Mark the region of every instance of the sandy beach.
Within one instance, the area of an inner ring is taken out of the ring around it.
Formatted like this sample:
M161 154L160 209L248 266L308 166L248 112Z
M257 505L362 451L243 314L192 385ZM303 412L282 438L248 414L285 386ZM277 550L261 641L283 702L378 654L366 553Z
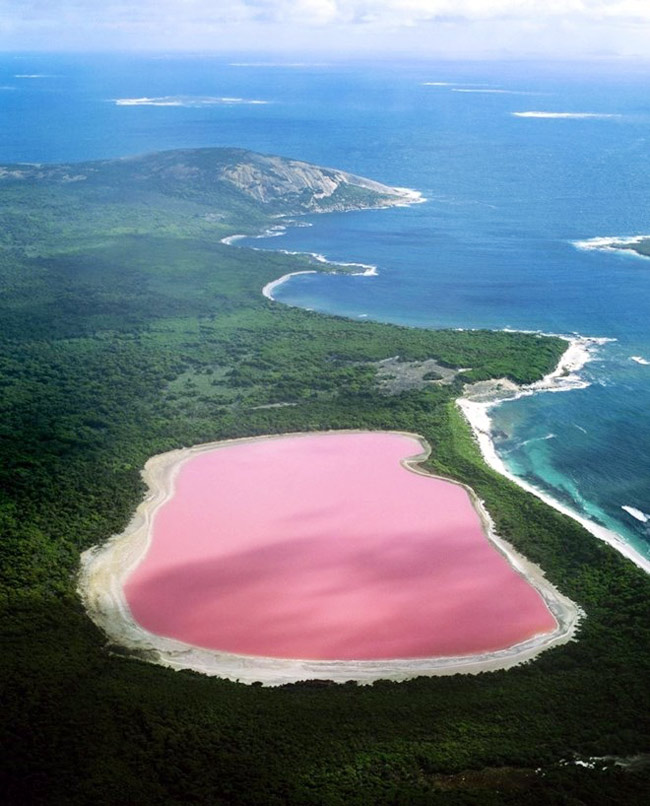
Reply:
M343 272L349 276L368 277L375 277L378 273L376 267L362 264L352 263L344 263L327 260L324 256L313 253L285 252L287 254L291 254L300 255L311 258L321 263L334 267L338 266L347 268L360 267L360 272L349 271ZM288 273L266 284L262 289L263 296L273 301L276 301L273 294L276 289L294 276L319 273L319 270L302 270ZM335 268L327 273L333 274L340 273Z
M273 293L278 287L294 276L306 274L313 274L317 273L316 270L304 270L295 272L288 273L266 284L262 289L262 293L264 297L270 300L274 300Z
M543 392L558 392L585 387L588 383L578 375L586 363L591 360L597 347L611 339L580 337L563 337L567 342L567 348L555 370L540 381L528 386L517 386L506 379L489 381L479 385L466 387L466 396L456 401L469 423L480 448L483 458L490 467L522 488L536 496L555 509L577 521L592 534L610 545L645 571L650 573L650 562L613 531L587 519L526 481L510 472L497 453L492 437L490 410L502 401Z
M234 654L202 649L180 641L159 636L147 631L133 619L124 594L124 582L147 552L150 545L154 513L173 495L175 481L183 464L199 454L242 443L282 439L285 435L207 444L166 453L152 458L145 465L143 476L149 490L124 533L112 538L104 545L83 552L78 591L91 618L104 631L110 643L129 650L134 656L177 669L184 668L247 683L259 681L266 685L276 685L308 679L328 679L340 682L351 680L366 684L378 679L402 680L421 675L438 675L479 672L507 668L532 659L545 649L567 642L573 637L581 615L579 608L548 583L541 569L529 562L495 534L491 519L479 500L467 487L488 538L516 572L537 589L558 624L555 630L498 651L463 656L389 660L339 661L324 661L281 659ZM422 447L422 454L404 461L404 466L419 474L427 475L418 464L428 455L429 449L420 436L406 434L419 440ZM369 432L334 432L347 434ZM315 436L310 433L296 436Z

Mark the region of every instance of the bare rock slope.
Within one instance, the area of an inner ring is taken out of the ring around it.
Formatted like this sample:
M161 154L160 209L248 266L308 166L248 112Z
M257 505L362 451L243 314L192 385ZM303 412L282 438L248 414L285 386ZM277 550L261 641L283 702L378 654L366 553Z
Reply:
M203 148L175 150L119 159L72 164L49 165L29 164L0 166L0 184L11 182L65 185L122 187L206 202L214 202L217 197L274 208L280 214L386 207L418 201L419 193L405 189L392 187L339 170L321 167L307 162L231 148Z
M221 172L221 177L252 198L265 203L296 201L301 206L312 210L337 208L345 210L355 206L364 207L374 202L374 206L389 206L409 201L409 192L399 188L394 188L372 180L338 170L324 168L305 162L247 152Z

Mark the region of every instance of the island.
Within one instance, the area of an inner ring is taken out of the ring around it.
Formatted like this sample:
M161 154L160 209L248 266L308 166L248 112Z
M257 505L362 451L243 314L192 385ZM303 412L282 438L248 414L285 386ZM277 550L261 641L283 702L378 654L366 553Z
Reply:
M260 292L285 274L322 268L303 256L241 248L230 236L257 233L314 213L394 206L417 200L412 193L331 169L235 149L196 149L72 165L7 165L0 170L2 445L0 517L2 569L3 782L6 802L255 803L526 802L641 802L647 790L649 631L647 615L649 576L615 550L487 465L457 401L473 382L532 384L553 373L568 347L564 340L539 334L411 329L364 320L356 322L281 305ZM226 440L332 432L406 432L422 438L431 449L421 469L471 488L493 520L495 532L584 614L572 640L543 652L535 660L498 671L336 685L327 676L269 688L156 665L148 653L112 642L88 617L77 591L81 554L123 532L148 491L140 472L151 457Z
M646 235L636 235L634 236L622 236L618 237L614 236L598 237L575 241L574 244L577 248L590 251L600 251L629 253L646 258L650 257L650 236Z

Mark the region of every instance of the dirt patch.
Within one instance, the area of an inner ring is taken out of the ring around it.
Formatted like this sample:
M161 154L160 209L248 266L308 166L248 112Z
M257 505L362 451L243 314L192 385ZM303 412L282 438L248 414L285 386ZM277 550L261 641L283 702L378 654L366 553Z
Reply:
M411 390L424 388L429 385L441 385L450 384L461 370L456 368L444 367L432 359L421 361L405 361L396 356L374 363L377 370L377 381L380 389L384 394L392 395Z

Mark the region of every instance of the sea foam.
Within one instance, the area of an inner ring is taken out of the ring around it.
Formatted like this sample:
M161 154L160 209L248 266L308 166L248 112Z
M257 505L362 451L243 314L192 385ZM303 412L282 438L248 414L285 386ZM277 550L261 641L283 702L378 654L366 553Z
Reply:
M235 97L193 96L162 96L158 97L122 98L111 100L118 106L126 106L130 107L137 106L172 107L196 107L226 105L264 105L270 103L266 100L250 99Z
M505 452L509 454L521 448L533 443L547 441L556 438L556 434L552 433L546 434L548 435L537 437L532 437L521 442L511 449Z
M308 62L236 62L228 64L231 67L259 68L301 68L328 67L330 64L323 62L316 62L312 63Z
M592 238L572 241L573 246L581 250L590 251L620 252L627 249L628 252L642 258L648 257L628 248L647 240L650 240L650 235L645 234L632 236L598 236Z
M403 197L403 202L393 204L390 206L399 207L406 207L415 204L419 204L429 201L420 191L411 188L394 186L393 190L398 191L398 194Z
M536 95L540 93L521 90L513 90L497 88L487 88L483 89L479 88L465 88L455 87L450 91L459 93L482 94L494 94L517 95Z
M650 516L649 516L638 509L627 505L622 505L621 509L637 520L643 523L650 521Z
M608 113L574 112L558 112L536 111L520 111L511 113L514 117L527 118L565 119L609 119L623 117L619 114Z

